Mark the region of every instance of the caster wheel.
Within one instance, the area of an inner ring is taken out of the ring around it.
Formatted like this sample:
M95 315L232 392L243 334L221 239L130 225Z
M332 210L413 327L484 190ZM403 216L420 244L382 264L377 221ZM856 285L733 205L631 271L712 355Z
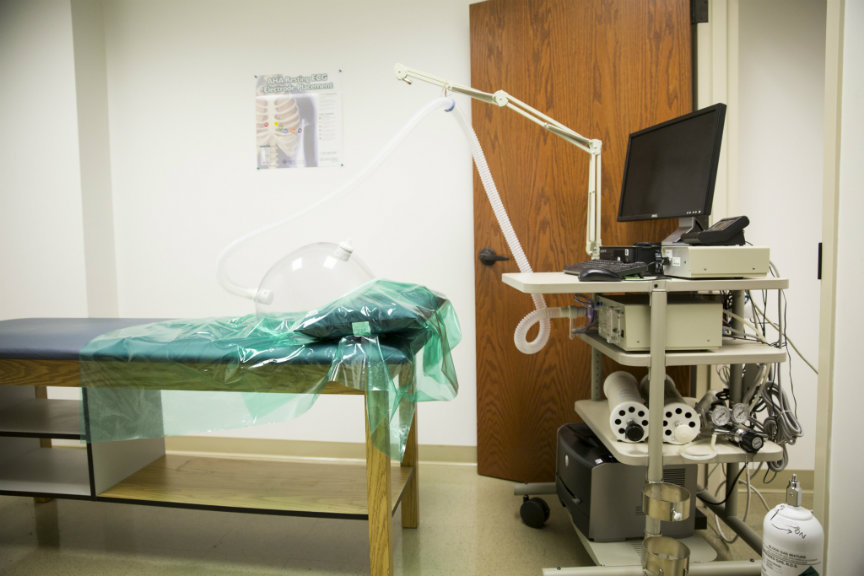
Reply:
M531 498L524 496L522 504L520 508L520 515L523 523L530 527L539 529L543 527L550 515L550 508L546 501L538 497Z

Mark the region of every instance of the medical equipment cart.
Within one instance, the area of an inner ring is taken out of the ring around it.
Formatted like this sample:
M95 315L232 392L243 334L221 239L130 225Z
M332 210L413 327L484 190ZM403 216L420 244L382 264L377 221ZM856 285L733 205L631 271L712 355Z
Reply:
M743 315L745 292L751 290L782 290L788 287L788 280L780 278L716 279L692 280L669 278L653 278L612 282L580 282L577 277L560 272L510 273L501 275L504 283L526 294L586 294L641 293L647 295L650 309L650 350L646 352L626 352L594 334L578 334L578 338L592 347L591 384L591 400L576 401L575 410L620 463L647 467L647 485L662 484L664 464L721 463L727 465L727 478L735 478L741 463L780 460L783 448L769 441L754 455L726 442L716 442L716 453L697 461L681 452L682 446L662 443L662 411L651 408L663 405L666 367L725 364L731 365L730 398L733 403L742 397L742 366L748 364L785 362L786 354L783 349L757 342L726 341L716 350L665 351L668 297L670 293L729 292L733 298L733 312L739 317ZM604 355L624 366L649 368L649 425L648 446L618 442L609 428L608 403L603 400L601 359ZM702 488L697 495L703 503L716 513L754 549L761 552L761 538L737 516L737 502L735 498L719 504ZM690 563L688 574L760 574L759 562L728 562ZM643 574L643 566L614 566L597 553L598 546L582 537L582 541L597 564L616 574ZM543 570L544 575L573 575L605 572L600 567L583 568L552 568ZM660 536L660 521L646 515L646 537ZM710 442L702 439L694 444Z

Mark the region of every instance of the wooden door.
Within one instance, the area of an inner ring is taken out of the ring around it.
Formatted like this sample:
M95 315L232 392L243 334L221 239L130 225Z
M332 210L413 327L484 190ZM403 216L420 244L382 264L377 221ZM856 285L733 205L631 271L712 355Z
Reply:
M607 246L664 238L678 222L618 224L616 218L628 133L692 110L689 0L492 0L470 5L472 87L491 92L502 89L585 136L602 140L602 241ZM481 474L525 482L550 481L554 478L556 429L564 423L577 421L573 401L590 397L590 350L586 345L569 339L567 320L553 320L550 342L539 354L527 356L515 349L512 332L521 318L533 309L531 298L501 283L501 273L519 271L512 259L489 266L475 263L475 286L477 322L478 468ZM473 123L505 206L534 271L559 271L567 264L584 260L588 155L512 111L474 101L472 109ZM475 173L475 253L488 247L500 254L510 254ZM547 306L562 306L574 303L566 296L547 296Z

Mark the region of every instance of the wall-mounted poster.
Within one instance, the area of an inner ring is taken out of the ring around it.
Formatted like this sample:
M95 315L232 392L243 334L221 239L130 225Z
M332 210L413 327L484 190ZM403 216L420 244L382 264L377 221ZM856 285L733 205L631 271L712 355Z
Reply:
M337 79L338 73L314 73L293 75L284 74L256 75L256 145L258 169L336 166L341 166L341 113Z

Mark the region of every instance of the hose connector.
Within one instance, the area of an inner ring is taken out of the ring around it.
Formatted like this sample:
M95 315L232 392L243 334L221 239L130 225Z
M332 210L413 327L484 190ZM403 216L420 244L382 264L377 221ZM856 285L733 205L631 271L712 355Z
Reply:
M587 316L587 309L583 306L565 306L567 307L553 308L547 308L548 312L550 318L568 318L570 319L583 318Z

